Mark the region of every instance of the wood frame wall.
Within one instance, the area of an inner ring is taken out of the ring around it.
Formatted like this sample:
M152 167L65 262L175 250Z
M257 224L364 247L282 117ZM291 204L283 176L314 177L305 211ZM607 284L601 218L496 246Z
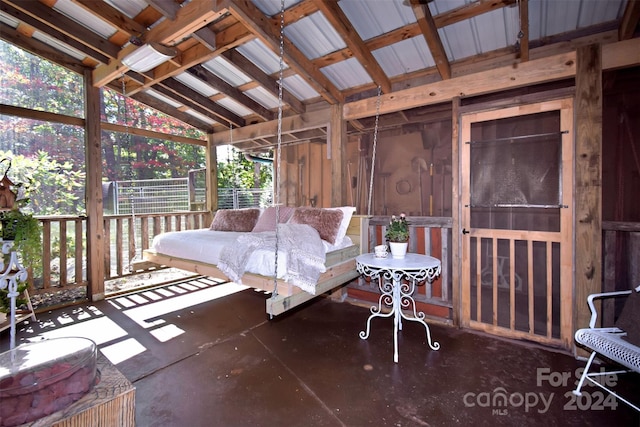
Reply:
M640 39L632 39L621 42L581 47L574 50L474 74L449 79L388 94L381 95L380 114L444 102L453 102L455 112L461 98L569 78L576 78L576 102L578 113L576 124L579 134L576 152L577 216L576 242L581 249L575 256L576 280L575 325L586 324L589 314L583 298L586 294L598 289L600 284L601 246L600 192L601 168L598 163L602 145L601 124L602 117L601 106L601 74L603 70L640 65ZM87 132L87 213L90 219L87 232L90 245L88 264L90 268L89 281L89 293L94 300L104 298L104 275L100 273L104 253L100 228L102 211L101 182L100 125L97 91L87 89L87 114L84 124ZM337 105L329 109L283 118L284 128L309 129L327 126L329 135L328 154L332 178L330 204L341 205L346 202L343 156L346 140L345 121L375 116L377 99L372 98ZM276 122L266 122L234 130L234 142L274 134ZM227 132L220 132L210 136L208 143L209 191L215 188L215 146L229 141ZM459 273L454 256L453 284L454 305L459 298L457 286L460 282ZM459 211L453 208L453 229L459 229ZM85 73L86 88L94 88L90 73ZM454 201L458 190L456 173L454 169ZM458 236L454 233L453 240L454 249L460 246ZM454 119L453 140L458 138L457 124ZM215 195L208 207L215 210ZM457 162L455 148L452 163Z

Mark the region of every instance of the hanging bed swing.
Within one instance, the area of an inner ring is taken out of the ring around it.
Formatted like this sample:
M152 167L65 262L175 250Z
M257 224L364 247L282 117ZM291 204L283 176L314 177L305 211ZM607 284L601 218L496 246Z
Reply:
M368 216L354 215L355 207L320 208L310 207L285 207L280 205L280 175L282 138L284 31L284 1L281 5L280 60L277 143L274 164L276 168L276 187L274 206L264 209L222 209L217 211L210 228L162 233L154 238L151 248L143 251L144 262L187 270L204 276L223 277L272 294L266 301L266 312L271 316L279 315L308 301L318 295L332 291L359 276L355 264L355 258L364 251L368 250ZM374 132L374 162L379 109ZM370 186L369 199L373 190ZM378 89L378 102L381 97ZM369 200L369 216L371 207Z

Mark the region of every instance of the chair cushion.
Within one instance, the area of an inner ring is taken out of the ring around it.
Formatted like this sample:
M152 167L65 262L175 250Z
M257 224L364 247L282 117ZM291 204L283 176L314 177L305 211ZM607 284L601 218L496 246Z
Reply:
M640 347L640 292L632 291L632 293L627 297L621 313L614 325L627 333L626 340Z

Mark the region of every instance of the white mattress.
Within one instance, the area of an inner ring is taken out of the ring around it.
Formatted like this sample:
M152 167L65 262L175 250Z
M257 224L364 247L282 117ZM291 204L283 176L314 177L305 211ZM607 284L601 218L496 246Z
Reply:
M229 232L213 231L209 229L198 229L163 233L154 237L151 249L162 254L217 265L222 247L234 243L237 237L245 233L239 232ZM247 265L246 272L273 277L275 270L275 252L266 250L260 249L253 253ZM278 251L278 278L283 278L286 272L287 258L286 252ZM332 245L325 241L323 243L326 252L353 245L351 240L347 235L339 247Z

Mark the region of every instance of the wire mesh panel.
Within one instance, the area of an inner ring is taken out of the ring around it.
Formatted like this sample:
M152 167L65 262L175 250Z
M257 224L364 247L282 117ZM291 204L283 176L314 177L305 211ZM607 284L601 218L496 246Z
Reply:
M234 209L254 207L265 207L270 206L273 202L273 190L255 189L229 188L218 188L218 209Z
M174 178L170 179L139 180L133 181L118 181L116 184L116 214L126 214L157 213L189 210L190 206L189 183L187 178Z

